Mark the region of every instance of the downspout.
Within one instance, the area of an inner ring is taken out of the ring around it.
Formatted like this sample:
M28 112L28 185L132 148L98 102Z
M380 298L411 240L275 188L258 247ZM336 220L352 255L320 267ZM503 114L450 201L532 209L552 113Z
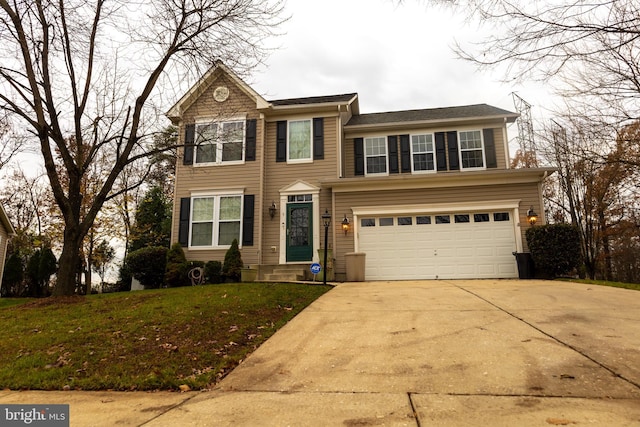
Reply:
M505 150L505 155L506 169L510 169L510 161L511 163L509 145L507 131L507 119L505 116L503 119L503 142Z
M266 165L265 144L266 122L264 113L260 113L260 147L261 147L260 151L261 159L260 166L259 191L260 195L259 199L258 216L258 264L259 266L263 264L263 227L265 195L264 196L265 180L265 169Z

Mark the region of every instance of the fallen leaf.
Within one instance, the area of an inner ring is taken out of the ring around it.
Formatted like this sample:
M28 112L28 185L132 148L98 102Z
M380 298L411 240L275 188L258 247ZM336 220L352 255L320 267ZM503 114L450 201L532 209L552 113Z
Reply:
M180 391L183 392L187 392L191 390L191 389L188 385L184 384L183 384L179 386Z

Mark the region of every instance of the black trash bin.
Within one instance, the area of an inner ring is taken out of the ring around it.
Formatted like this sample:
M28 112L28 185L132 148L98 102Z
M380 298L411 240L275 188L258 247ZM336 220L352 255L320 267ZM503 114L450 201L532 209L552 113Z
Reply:
M519 276L520 279L534 279L534 265L531 253L515 253L517 264Z

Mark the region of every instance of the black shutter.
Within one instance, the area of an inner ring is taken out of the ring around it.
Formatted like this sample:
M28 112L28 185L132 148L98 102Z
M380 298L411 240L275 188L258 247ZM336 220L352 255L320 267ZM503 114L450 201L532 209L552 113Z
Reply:
M444 132L436 132L435 135L436 152L436 156L437 170L440 171L447 171L446 156L446 150L445 143Z
M245 161L256 161L256 135L257 119L250 119L246 121L245 138Z
M487 165L485 166L488 168L497 168L496 148L494 138L494 133L493 129L489 128L487 129L483 129L484 144L486 161Z
M320 160L324 159L324 118L313 118L313 156L314 160Z
M457 137L457 131L448 131L447 134L448 156L449 160L449 170L459 170L460 168L459 163L459 159Z
M189 124L185 126L185 135L183 163L185 165L192 165L194 161L194 154L195 132L195 124Z
M188 198L181 198L180 203L179 226L178 241L181 246L188 246L189 240L189 231L190 209L190 200L192 199Z
M400 135L400 140L401 162L401 171L404 173L411 173L411 159L410 144L410 140L409 135Z
M276 162L286 162L286 153L287 131L287 121L278 121L276 124Z
M397 136L393 135L387 137L388 147L388 154L389 174L395 174L399 173L398 164L398 155Z
M254 234L254 209L255 195L244 195L243 217L242 230L242 246L253 246Z
M364 162L364 142L363 138L354 138L354 149L355 171L355 175L365 175Z

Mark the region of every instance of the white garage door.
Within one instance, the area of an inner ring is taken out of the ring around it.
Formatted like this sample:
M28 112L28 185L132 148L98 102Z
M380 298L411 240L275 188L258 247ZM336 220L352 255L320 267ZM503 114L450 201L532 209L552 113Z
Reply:
M469 278L518 278L517 265L513 253L516 249L513 213L506 211L498 212L464 212L427 214L364 216L358 217L359 239L359 251L366 253L365 280L440 279Z

